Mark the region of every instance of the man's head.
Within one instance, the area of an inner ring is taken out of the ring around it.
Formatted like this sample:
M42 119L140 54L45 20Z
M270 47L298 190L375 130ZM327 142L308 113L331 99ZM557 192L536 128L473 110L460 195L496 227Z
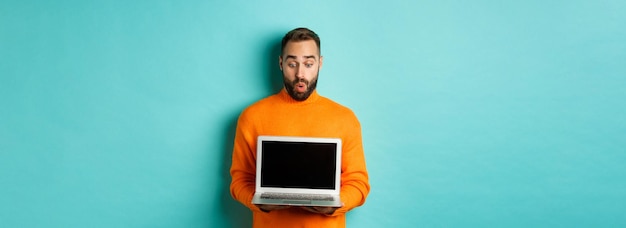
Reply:
M286 90L293 99L300 101L304 101L312 94L316 87L319 71L322 67L323 57L321 56L320 41L319 37L312 31L306 28L297 28L287 33L282 39L281 54L279 57L279 64L283 75L284 85Z

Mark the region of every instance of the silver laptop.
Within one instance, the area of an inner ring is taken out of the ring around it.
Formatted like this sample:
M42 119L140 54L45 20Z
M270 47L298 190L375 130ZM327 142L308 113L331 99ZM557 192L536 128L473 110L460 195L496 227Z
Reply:
M256 191L252 201L253 204L266 204L281 205L341 207L341 202L339 198L340 191L341 163L341 139L335 138L322 138L275 136L259 136L257 142L256 187Z

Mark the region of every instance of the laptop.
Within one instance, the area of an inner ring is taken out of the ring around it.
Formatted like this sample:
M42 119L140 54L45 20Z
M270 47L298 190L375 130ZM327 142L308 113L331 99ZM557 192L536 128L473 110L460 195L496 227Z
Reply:
M251 203L256 204L284 205L299 206L314 206L341 207L340 193L341 161L341 138L324 138L277 136L258 136L257 143L256 184L254 197Z

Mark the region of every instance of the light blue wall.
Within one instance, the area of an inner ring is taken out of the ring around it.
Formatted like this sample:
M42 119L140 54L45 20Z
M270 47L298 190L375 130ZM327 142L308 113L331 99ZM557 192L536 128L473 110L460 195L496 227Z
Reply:
M286 31L299 26L311 27L321 36L325 63L320 75L319 93L354 109L362 124L365 150L373 188L365 206L352 211L348 217L349 227L625 227L626 205L626 1L303 1L36 1L2 0L0 4L0 227L242 227L250 224L250 212L230 198L228 191L230 156L237 115L245 106L278 90L281 81L277 69L278 41Z

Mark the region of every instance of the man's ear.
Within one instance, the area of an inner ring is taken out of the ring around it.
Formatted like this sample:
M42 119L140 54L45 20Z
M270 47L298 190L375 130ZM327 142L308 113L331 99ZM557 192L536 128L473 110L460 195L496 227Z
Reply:
M282 68L282 56L279 56L279 68L282 72L283 69Z
M323 64L323 56L320 56L319 65L319 69L321 69Z

